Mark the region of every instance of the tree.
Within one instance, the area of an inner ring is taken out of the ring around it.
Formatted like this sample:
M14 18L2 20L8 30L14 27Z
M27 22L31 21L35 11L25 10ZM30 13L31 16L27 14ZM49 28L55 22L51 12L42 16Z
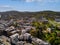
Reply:
M36 30L31 30L30 33L32 36L37 37L37 33Z

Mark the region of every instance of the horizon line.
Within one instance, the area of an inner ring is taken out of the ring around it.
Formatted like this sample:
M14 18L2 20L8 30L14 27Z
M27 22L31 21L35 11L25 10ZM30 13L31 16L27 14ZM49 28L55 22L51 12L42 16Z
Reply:
M4 11L0 11L0 12L4 12L13 11L24 12L36 12L47 11L59 12L60 12L60 11L49 10L45 10L37 11L28 11L24 10L26 11L14 10L8 10Z

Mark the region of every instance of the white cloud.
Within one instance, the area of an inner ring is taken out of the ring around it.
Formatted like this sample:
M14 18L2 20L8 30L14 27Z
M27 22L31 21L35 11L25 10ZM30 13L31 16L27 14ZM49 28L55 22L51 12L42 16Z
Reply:
M33 1L38 2L60 2L60 0L10 0L13 1L20 1L31 2L35 2Z
M12 6L8 5L0 5L0 12L3 11L15 10L16 9Z
M13 8L11 6L7 5L0 5L0 8Z
M60 2L60 0L44 0L47 2Z
M25 0L23 1L30 2L35 2L33 1L40 2L59 2L60 0Z
M33 2L35 0L24 0L27 2Z

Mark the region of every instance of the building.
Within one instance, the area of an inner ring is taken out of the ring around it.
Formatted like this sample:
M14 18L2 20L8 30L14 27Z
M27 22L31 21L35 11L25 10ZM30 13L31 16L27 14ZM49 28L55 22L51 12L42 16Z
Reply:
M25 34L26 32L25 28L24 30L23 28L21 31L21 34Z
M17 29L13 26L10 27L9 27L4 31L6 32L8 36L10 36L14 34L19 33L20 35L21 31Z
M57 22L60 22L60 18L55 18L56 23Z
M32 41L35 45L51 45L49 43L37 38L34 38L33 36Z
M0 14L0 18L1 20L1 16Z
M45 23L48 23L48 21L45 17L41 16L38 21Z
M21 34L19 38L21 40L25 41L32 42L31 35L32 34L26 33L25 34Z
M17 45L24 45L25 42L24 41L20 41L15 44Z
M10 36L10 39L12 44L16 44L19 40L18 41L19 35L18 33L15 34Z
M4 36L0 36L0 45L11 45L8 37Z

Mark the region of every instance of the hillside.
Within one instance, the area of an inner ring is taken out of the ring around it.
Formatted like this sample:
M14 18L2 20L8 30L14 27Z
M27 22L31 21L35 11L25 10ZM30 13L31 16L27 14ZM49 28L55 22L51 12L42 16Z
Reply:
M31 16L38 18L41 16L50 17L48 18L58 16L60 17L60 12L49 11L45 11L35 12L25 12L13 11L7 11L5 12L0 12L0 14L2 17L2 19L11 19L9 18L20 19L22 17L33 17Z

